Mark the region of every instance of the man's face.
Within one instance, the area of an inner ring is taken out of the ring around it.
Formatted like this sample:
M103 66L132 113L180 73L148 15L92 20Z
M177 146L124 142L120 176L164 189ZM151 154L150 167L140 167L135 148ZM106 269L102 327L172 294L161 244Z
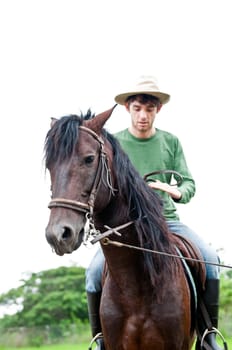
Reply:
M152 129L154 120L157 113L157 106L151 102L144 104L141 103L136 100L127 105L126 108L131 116L132 126L137 132L141 133L145 133Z

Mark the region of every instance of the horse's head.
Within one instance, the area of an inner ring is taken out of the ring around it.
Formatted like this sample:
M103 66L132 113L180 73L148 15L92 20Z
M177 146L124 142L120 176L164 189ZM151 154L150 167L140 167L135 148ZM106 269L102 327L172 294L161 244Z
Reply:
M52 199L48 206L51 209L49 221L46 230L46 237L48 242L59 256L66 253L70 253L81 245L83 238L85 225L87 218L92 219L93 212L102 210L109 202L111 196L113 183L112 182L111 173L109 168L112 160L111 155L107 154L102 133L103 126L113 111L114 107L113 108L94 117L89 110L86 116L78 116L74 115L62 117L61 119L52 121L51 128L47 134L45 145L45 156L46 168L50 171Z

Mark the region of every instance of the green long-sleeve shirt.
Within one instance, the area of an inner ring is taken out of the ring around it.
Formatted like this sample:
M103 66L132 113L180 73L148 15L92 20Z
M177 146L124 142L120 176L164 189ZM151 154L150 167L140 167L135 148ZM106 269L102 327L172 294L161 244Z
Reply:
M180 200L177 201L180 203L188 203L195 193L195 183L188 168L181 144L178 138L174 135L168 132L156 128L156 133L151 138L145 139L140 139L135 137L126 129L119 132L114 135L120 143L123 149L129 157L132 163L142 177L149 172L160 170L174 170L181 174L183 178L183 182L178 188L182 195ZM179 220L179 218L175 204L172 198L166 192L158 191L164 201L164 215L167 220ZM167 183L171 184L171 176L168 174L155 175L155 178Z

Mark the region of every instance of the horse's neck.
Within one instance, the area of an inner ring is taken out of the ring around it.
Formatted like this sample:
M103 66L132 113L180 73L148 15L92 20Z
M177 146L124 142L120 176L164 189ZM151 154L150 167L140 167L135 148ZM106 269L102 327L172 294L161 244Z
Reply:
M103 211L94 215L94 221L96 228L100 229L100 231L104 230L104 227L107 226L114 228L131 221L129 217L128 219L127 213L128 209L125 205L120 199L115 197L108 205Z
M142 276L142 268L143 270L142 262L143 258L142 257L142 252L135 251L131 248L116 246L110 244L109 246L102 245L103 252L105 256L106 263L111 277L118 286L126 290L126 288L132 285L137 285L138 281L138 276ZM116 242L112 237L111 241Z
M108 236L109 240L114 242L119 242L121 246L111 244L106 245L102 244L102 247L110 274L116 284L126 287L132 284L134 285L138 285L138 280L140 276L144 276L143 271L143 255L142 251L139 251L132 248L134 246L139 246L138 237L133 223L125 228L121 229L117 227L133 221L127 216L128 208L120 199L115 198L106 209L95 217L95 223L102 233L106 230L106 226L117 231L121 236L114 234ZM132 247L130 248L123 246L124 243Z
M102 247L110 274L116 284L126 287L132 284L137 286L138 282L139 276L143 276L143 265L144 261L143 256L143 252L140 250L133 249L133 247L138 247L139 245L135 228L133 223L126 228L116 230L122 235L113 234L108 237L110 242L108 245L102 244ZM130 219L126 218L121 224L125 224ZM116 224L113 224L111 227L117 228Z

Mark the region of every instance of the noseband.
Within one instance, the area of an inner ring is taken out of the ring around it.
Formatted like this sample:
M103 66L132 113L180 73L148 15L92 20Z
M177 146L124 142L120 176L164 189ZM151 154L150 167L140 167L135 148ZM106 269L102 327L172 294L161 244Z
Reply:
M114 195L114 191L112 184L112 179L110 170L108 164L108 160L107 155L104 149L104 142L102 138L97 135L94 131L84 126L79 126L79 130L80 129L86 132L92 136L98 141L100 145L100 149L99 154L100 154L99 161L94 181L92 189L90 193L89 199L87 204L82 202L63 198L55 198L50 201L48 208L60 207L75 210L79 212L89 213L90 217L92 217L95 201L99 186L102 180L104 180L103 174L105 169L106 171L107 185L110 190L110 194Z

